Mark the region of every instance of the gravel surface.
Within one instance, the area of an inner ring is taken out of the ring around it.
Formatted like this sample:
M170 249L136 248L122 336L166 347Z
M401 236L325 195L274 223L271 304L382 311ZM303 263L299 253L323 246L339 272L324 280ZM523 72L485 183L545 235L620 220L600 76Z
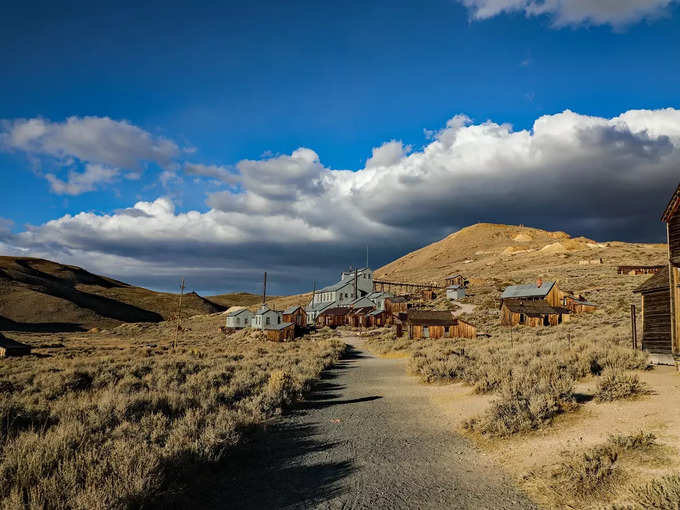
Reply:
M197 500L197 506L213 508L451 508L490 509L535 508L510 480L467 440L454 433L445 414L427 399L428 388L406 373L406 360L377 358L366 353L359 338L349 337L344 340L354 348L338 366L326 372L306 401L254 437L250 444L236 453L230 464L239 466L239 471L230 473Z

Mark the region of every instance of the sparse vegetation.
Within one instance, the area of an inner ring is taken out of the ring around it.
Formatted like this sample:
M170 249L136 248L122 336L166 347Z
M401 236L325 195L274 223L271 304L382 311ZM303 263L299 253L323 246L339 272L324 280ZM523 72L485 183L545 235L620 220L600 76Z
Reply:
M162 323L154 326L138 325L137 336L130 334L137 325L125 325L125 336L104 336L64 339L65 346L40 353L46 356L9 360L0 364L0 453L0 508L138 508L177 494L201 466L222 460L228 450L239 442L245 428L263 421L300 397L322 370L336 361L345 345L333 338L282 343L261 342L246 330L227 337L215 334L220 315L203 330L199 320L187 322L187 331L177 351L170 349L172 324Z
M675 510L680 509L680 474L673 474L630 489L630 495L631 503L621 508L625 508L629 510L645 510L649 509L666 510Z
M620 370L616 369L610 369L604 373L599 381L595 397L599 401L604 402L641 396L649 393L649 389L642 383L637 375L624 373Z
M552 485L564 494L580 499L590 497L599 492L603 492L613 482L617 475L621 475L618 468L617 462L619 455L615 448L609 445L602 445L593 447L585 451L570 455L558 465L551 475Z

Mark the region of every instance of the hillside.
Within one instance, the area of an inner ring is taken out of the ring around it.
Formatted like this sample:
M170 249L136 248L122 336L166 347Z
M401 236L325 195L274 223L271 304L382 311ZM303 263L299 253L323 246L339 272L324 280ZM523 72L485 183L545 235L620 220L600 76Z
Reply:
M124 283L113 279L93 274L79 267L65 265L41 259L18 257L0 257L0 330L58 331L74 331L98 327L109 327L125 322L158 322L171 317L177 312L178 294L156 292ZM209 314L221 311L225 308L194 293L189 293L183 297L183 315Z
M653 244L613 242L599 242L583 237L573 237L562 231L552 232L530 227L480 223L462 229L441 240L410 253L376 270L374 278L392 281L417 282L432 282L443 286L445 276L460 273L472 280L507 279L515 274L528 274L560 269L577 268L584 270L598 266L584 263L602 259L602 267L623 264L662 264L667 251L664 244Z

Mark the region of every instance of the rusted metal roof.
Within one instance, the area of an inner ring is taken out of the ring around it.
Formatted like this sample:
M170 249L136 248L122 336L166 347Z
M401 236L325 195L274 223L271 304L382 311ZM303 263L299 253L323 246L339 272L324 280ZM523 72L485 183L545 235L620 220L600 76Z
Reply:
M660 290L665 290L669 289L669 269L667 265L658 272L652 276L636 288L633 292L638 293L645 293Z

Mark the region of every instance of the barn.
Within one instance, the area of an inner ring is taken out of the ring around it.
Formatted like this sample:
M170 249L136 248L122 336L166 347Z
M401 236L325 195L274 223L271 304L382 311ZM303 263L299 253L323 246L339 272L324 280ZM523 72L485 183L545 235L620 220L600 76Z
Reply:
M565 308L552 306L545 301L541 300L503 299L501 307L501 325L505 326L526 325L534 327L541 326L554 326L560 324L569 320L570 310Z
M333 328L347 324L346 323L348 314L353 310L348 307L334 307L323 311L316 319L316 324L319 328L325 326Z
M665 267L662 271L658 272L635 289L634 292L641 294L642 334L641 349L655 356L657 362L663 362L672 363L672 353L673 355L671 332L671 305L669 287L669 268Z
M277 342L284 342L293 341L295 337L295 324L290 322L284 322L277 324L273 324L265 327L264 332L267 338L267 340Z
M293 305L283 311L282 316L282 320L285 322L290 322L294 324L299 328L304 328L307 324L307 315L305 309L300 305Z
M409 339L418 338L476 338L476 328L472 325L462 320L455 318L451 311L410 310L406 319L406 323Z
M5 337L0 333L0 357L18 356L27 355L31 353L31 348L30 346Z

